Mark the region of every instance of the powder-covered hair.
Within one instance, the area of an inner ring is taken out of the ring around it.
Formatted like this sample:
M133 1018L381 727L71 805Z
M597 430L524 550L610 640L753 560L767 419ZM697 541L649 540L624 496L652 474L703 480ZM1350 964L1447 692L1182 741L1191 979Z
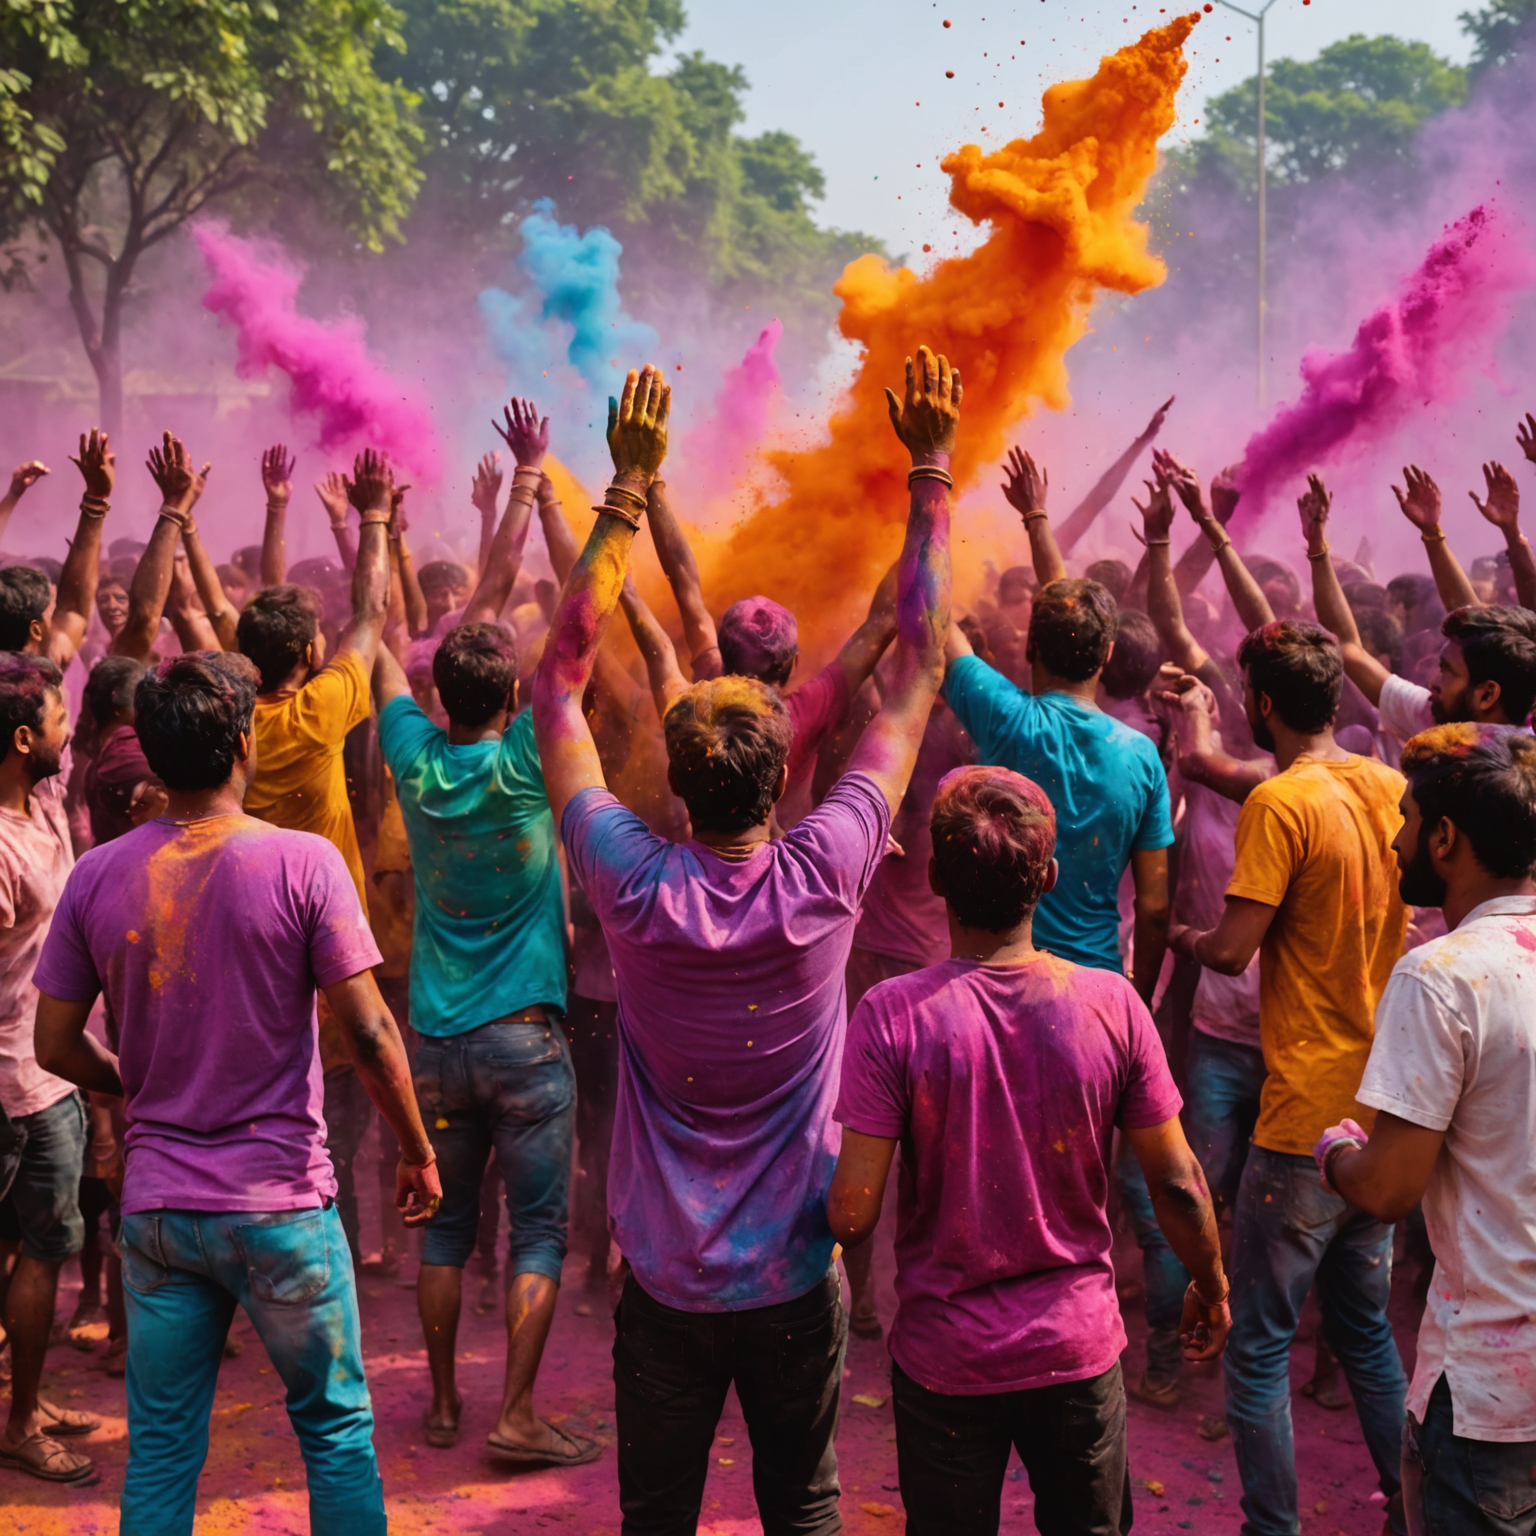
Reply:
M249 732L260 679L255 666L243 655L218 651L194 651L169 660L141 680L134 695L137 736L152 771L171 789L188 792L218 788L230 779L241 734Z
M995 766L966 766L952 771L940 781L931 816L933 854L940 891L959 923L998 934L1016 928L1040 901L1056 842L1056 813L1041 786L1016 772Z
M47 658L20 652L0 652L0 761L4 761L12 747L16 730L24 726L36 733L41 731L48 695L62 690L62 675L58 667Z
M1440 628L1443 635L1460 646L1472 685L1492 680L1500 685L1500 700L1507 718L1512 724L1523 724L1536 704L1536 613L1524 608L1490 605L1458 608L1447 615Z
M788 757L793 735L792 723L775 689L755 679L731 675L696 683L666 711L664 730L673 789L686 804L695 832L736 833L766 822L774 802L774 789Z
M418 583L424 595L435 592L443 594L466 587L469 582L468 572L461 564L447 560L435 560L424 565L417 574Z
M1071 681L1085 681L1104 668L1117 629L1118 609L1112 593L1099 582L1077 578L1061 578L1046 585L1034 599L1028 637L1028 659L1040 659L1053 675Z
M1292 730L1305 733L1319 732L1334 720L1340 707L1343 675L1342 656L1336 639L1326 630L1314 623L1288 620L1272 622L1250 632L1239 645L1237 662L1248 674L1255 696L1268 695L1281 721Z
M1447 819L1467 837L1478 863L1494 878L1516 879L1536 874L1536 738L1514 727L1463 722L1434 727L1413 737L1404 747L1400 765L1426 827Z

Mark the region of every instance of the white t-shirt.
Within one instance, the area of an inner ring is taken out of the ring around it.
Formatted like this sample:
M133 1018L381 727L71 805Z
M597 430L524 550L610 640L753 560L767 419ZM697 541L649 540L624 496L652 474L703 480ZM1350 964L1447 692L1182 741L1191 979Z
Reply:
M1397 963L1377 1010L1374 1046L1357 1097L1361 1103L1447 1135L1424 1197L1424 1214L1437 1265L1418 1341L1417 1364L1406 1407L1422 1421L1433 1388L1443 1372L1453 1397L1455 1434L1484 1442L1536 1441L1536 1069L1536 896L1488 900L1474 909L1455 931L1410 952Z
M1420 732L1429 729L1434 723L1431 711L1431 697L1428 689L1396 674L1390 674L1383 684L1377 708L1380 725L1400 746Z

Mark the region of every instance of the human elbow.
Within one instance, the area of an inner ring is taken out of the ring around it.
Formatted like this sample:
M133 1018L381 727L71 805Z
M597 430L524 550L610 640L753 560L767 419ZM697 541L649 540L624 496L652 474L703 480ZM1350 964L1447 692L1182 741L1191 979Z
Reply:
M826 1207L829 1224L836 1240L846 1248L856 1247L868 1239L878 1224L879 1208L869 1196L869 1192L841 1192L835 1187L829 1194Z

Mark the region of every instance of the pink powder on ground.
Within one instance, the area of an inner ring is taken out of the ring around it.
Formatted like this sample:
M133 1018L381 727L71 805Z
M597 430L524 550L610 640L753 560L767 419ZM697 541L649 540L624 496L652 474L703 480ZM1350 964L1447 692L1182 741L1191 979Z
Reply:
M1282 490L1298 489L1301 476L1387 435L1415 405L1451 399L1473 363L1488 360L1492 338L1506 315L1505 296L1536 279L1536 268L1522 250L1514 222L1497 207L1481 205L1446 229L1392 299L1362 322L1349 349L1338 354L1312 349L1302 359L1303 392L1298 400L1281 408L1269 425L1249 439L1241 472L1242 515L1251 520Z
M699 488L707 499L726 495L743 473L745 458L765 439L782 381L774 353L783 333L782 322L774 318L762 331L738 364L726 370L723 385L715 399L711 416L690 438L687 457L697 470Z
M303 273L276 244L235 237L221 224L202 221L191 232L214 278L202 299L203 306L236 328L238 339L237 371L241 377L259 376L273 366L291 379L290 410L295 415L316 418L320 448L330 453L368 446L384 449L400 465L429 481L442 474L442 456L424 396L419 389L392 376L367 350L363 322L349 315L322 322L298 313L296 299Z

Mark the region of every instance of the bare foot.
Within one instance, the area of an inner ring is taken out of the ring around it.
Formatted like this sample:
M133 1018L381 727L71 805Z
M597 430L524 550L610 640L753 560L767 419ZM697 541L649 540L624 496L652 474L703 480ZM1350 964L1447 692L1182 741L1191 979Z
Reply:
M428 1445L440 1449L450 1448L456 1444L459 1437L462 1408L462 1398L456 1393L450 1405L441 1405L435 1402L429 1410L425 1419L424 1432Z

